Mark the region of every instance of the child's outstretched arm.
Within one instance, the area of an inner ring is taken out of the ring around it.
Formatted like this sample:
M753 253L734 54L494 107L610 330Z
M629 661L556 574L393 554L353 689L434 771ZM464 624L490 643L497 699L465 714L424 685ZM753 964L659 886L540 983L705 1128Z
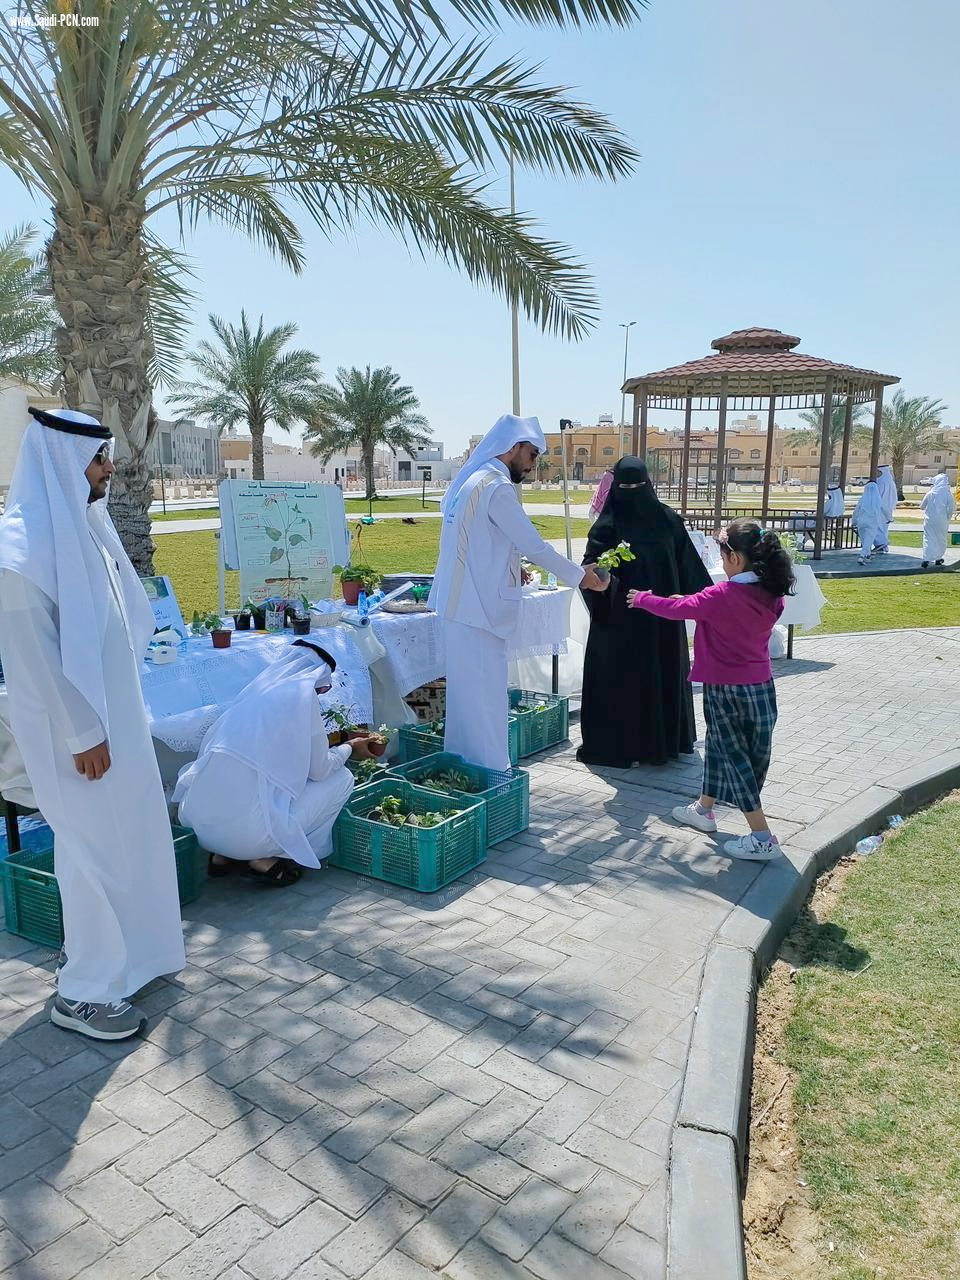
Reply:
M708 616L721 592L718 585L713 585L694 595L663 597L646 590L632 590L627 593L627 602L629 608L639 608L660 617L675 620L699 620Z

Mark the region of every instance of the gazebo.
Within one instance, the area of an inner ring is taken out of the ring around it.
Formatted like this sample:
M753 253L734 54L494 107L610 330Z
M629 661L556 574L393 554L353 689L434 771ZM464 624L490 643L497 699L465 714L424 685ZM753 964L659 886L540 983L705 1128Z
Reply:
M717 454L720 464L725 456L727 411L756 410L768 406L761 522L768 518L775 417L777 410L823 408L823 424L820 445L814 559L821 559L824 539L824 501L827 487L831 421L835 402L845 401L845 425L840 466L840 486L846 485L854 405L873 402L875 407L870 468L870 475L876 474L879 457L883 388L898 383L900 378L796 352L800 339L773 329L749 328L716 339L710 344L717 354L626 380L621 390L633 396L633 452L642 458L647 454L648 409L682 410L685 415L680 507L684 512L693 410L718 412ZM715 489L715 527L721 526L725 486L718 482Z

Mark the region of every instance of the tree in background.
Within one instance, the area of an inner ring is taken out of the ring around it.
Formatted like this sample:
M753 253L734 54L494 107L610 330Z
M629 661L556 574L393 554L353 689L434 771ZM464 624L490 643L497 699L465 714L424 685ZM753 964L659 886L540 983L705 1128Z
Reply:
M0 240L0 378L16 378L33 385L44 386L55 380L59 366L53 343L55 315L49 300L49 281L42 256L31 252L31 243L36 235L35 227L25 226L15 229Z
M889 460L900 500L903 499L903 473L906 459L910 454L927 452L934 446L936 433L942 429L941 418L947 406L941 401L925 396L907 397L901 387L894 392L889 404L882 409L880 442L882 455Z
M269 423L284 431L312 419L320 403L321 382L318 357L304 349L282 350L297 332L297 326L290 322L265 332L262 315L254 333L245 312L241 310L241 322L238 329L214 315L208 316L217 343L204 340L188 358L199 376L194 380L183 380L173 383L169 400L185 417L205 418L219 431L239 425L247 426L251 437L252 479L264 479L263 436Z
M48 264L60 326L55 337L69 406L98 415L118 441L109 505L126 548L140 572L153 572L148 510L152 494L146 454L156 424L151 396L158 377L177 372L160 348L185 332L183 260L148 230L151 215L170 208L187 230L205 217L242 232L298 273L306 267L302 234L290 210L298 208L332 237L364 221L391 230L422 253L431 252L521 307L541 329L577 339L596 321L597 301L586 269L567 248L537 235L532 221L489 203L489 178L510 154L518 167L612 181L633 171L638 154L604 115L538 79L538 68L495 51L490 33L516 19L534 26L630 25L642 11L645 0L452 0L441 8L414 0L243 0L228 4L173 0L18 0L19 26L0 18L0 162L53 209ZM50 13L83 20L50 26Z
M361 451L368 499L375 498L374 463L376 447L388 447L395 455L399 449L410 453L428 441L426 418L417 413L419 402L411 387L400 384L398 375L389 367L371 370L369 364L365 370L339 368L336 375L337 385L324 384L320 392L318 409L305 434L305 441L310 441L311 452L325 462L335 453L357 445Z
M786 442L789 447L820 447L823 427L823 407L802 411L799 415L809 426L791 432ZM842 448L846 417L846 399L838 398L833 401L829 430L829 448L827 466L828 479L832 477L834 457ZM851 439L858 443L870 443L872 433L865 425L867 410L862 404L853 407Z

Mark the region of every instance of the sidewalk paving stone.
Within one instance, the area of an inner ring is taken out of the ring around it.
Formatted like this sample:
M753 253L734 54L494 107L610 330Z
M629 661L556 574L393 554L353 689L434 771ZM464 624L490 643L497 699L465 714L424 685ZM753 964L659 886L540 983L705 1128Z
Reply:
M665 1270L667 1165L706 951L729 914L757 878L758 866L722 857L717 841L674 824L669 810L699 787L700 755L660 769L588 770L575 763L575 740L531 760L531 829L491 849L484 865L432 897L329 869L273 896L234 881L214 882L184 913L189 967L140 997L151 1019L145 1040L96 1046L49 1026L54 953L0 933L0 1270L16 1280L419 1280L441 1274L449 1280L660 1280ZM943 678L960 657L960 629L798 639L795 661L776 664L780 718L765 801L782 839L850 803L882 778L924 762L932 744L960 737L960 686ZM739 814L721 810L723 835L745 830Z

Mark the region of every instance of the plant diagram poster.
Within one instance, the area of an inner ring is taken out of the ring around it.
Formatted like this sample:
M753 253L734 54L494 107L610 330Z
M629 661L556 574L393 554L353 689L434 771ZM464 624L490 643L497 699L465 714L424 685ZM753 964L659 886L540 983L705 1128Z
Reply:
M334 565L345 561L349 547L343 495L339 486L308 483L241 480L227 480L220 482L221 544L226 568L239 569L241 599L259 602L274 596L294 597L304 595L313 601L332 597Z

